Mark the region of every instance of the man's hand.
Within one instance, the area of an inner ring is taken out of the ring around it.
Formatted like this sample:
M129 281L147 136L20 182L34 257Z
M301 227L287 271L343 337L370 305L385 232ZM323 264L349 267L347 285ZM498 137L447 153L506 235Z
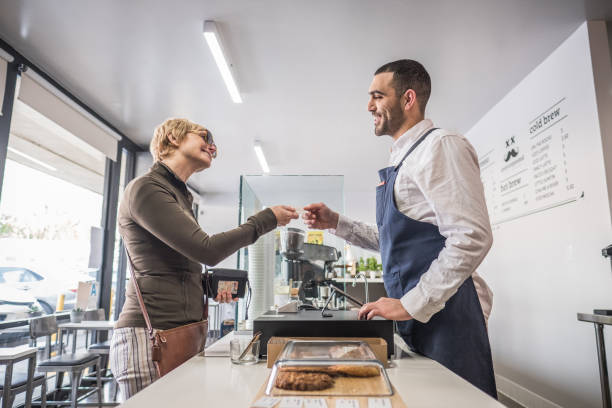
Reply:
M305 221L305 223L309 228L324 229L337 228L339 216L339 214L331 210L323 203L314 203L304 207L305 212L302 217Z
M277 220L277 226L284 226L288 224L291 220L299 218L299 216L294 207L282 205L277 206L270 207L270 208L274 214Z
M382 297L375 302L364 304L359 311L359 320L365 319L370 320L375 316L379 316L389 320L402 321L413 319L412 317L404 308L399 299Z

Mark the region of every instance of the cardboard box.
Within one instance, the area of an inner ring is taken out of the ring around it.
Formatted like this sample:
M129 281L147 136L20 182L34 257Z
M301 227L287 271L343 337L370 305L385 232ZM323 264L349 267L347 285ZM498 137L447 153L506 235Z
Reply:
M288 340L326 340L339 341L354 340L365 341L370 346L378 360L387 368L389 364L387 357L387 342L381 338L367 338L345 337L271 337L267 345L267 367L271 368Z

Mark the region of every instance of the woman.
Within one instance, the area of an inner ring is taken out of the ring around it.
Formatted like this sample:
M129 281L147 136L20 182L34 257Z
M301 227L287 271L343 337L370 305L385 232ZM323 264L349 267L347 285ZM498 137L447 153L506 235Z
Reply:
M192 197L185 184L192 174L210 167L217 150L210 132L202 126L185 119L169 119L156 128L150 146L155 162L149 172L127 184L120 206L118 217L119 231L133 263L139 286L154 329L164 330L199 321L203 314L203 286L201 280L202 264L214 265L244 246L252 244L262 235L299 217L293 207L275 206L257 213L236 229L209 236L200 227L192 211ZM156 372L151 357L151 345L145 329L146 325L136 295L134 285L130 280L126 292L126 300L113 333L110 354L110 366L124 398L128 398L156 380ZM215 300L221 302L233 301L230 292L221 292Z

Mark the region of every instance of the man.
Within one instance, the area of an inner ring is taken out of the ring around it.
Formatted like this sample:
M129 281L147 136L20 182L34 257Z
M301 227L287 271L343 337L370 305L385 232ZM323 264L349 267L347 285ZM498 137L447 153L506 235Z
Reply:
M400 334L412 349L439 362L493 397L497 397L486 323L491 307L492 293L475 271L492 245L492 236L476 152L463 136L434 127L431 121L423 118L431 89L430 77L422 64L412 60L400 60L386 64L377 70L369 89L368 111L373 115L375 135L390 135L394 140L388 167L379 171L380 183L376 188L376 227L348 219L331 210L322 203L308 205L303 217L309 227L327 229L354 244L367 249L380 250L384 269L384 283L388 296L364 305L359 312L359 317L370 319L377 316L397 321Z

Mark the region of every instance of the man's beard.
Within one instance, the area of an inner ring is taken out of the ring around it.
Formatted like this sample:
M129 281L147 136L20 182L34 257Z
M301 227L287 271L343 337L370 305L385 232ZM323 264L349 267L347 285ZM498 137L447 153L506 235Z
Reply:
M401 109L399 105L395 106L387 111L387 115L381 115L379 126L375 126L374 132L376 136L390 135L391 136L401 127L402 121L402 113Z

